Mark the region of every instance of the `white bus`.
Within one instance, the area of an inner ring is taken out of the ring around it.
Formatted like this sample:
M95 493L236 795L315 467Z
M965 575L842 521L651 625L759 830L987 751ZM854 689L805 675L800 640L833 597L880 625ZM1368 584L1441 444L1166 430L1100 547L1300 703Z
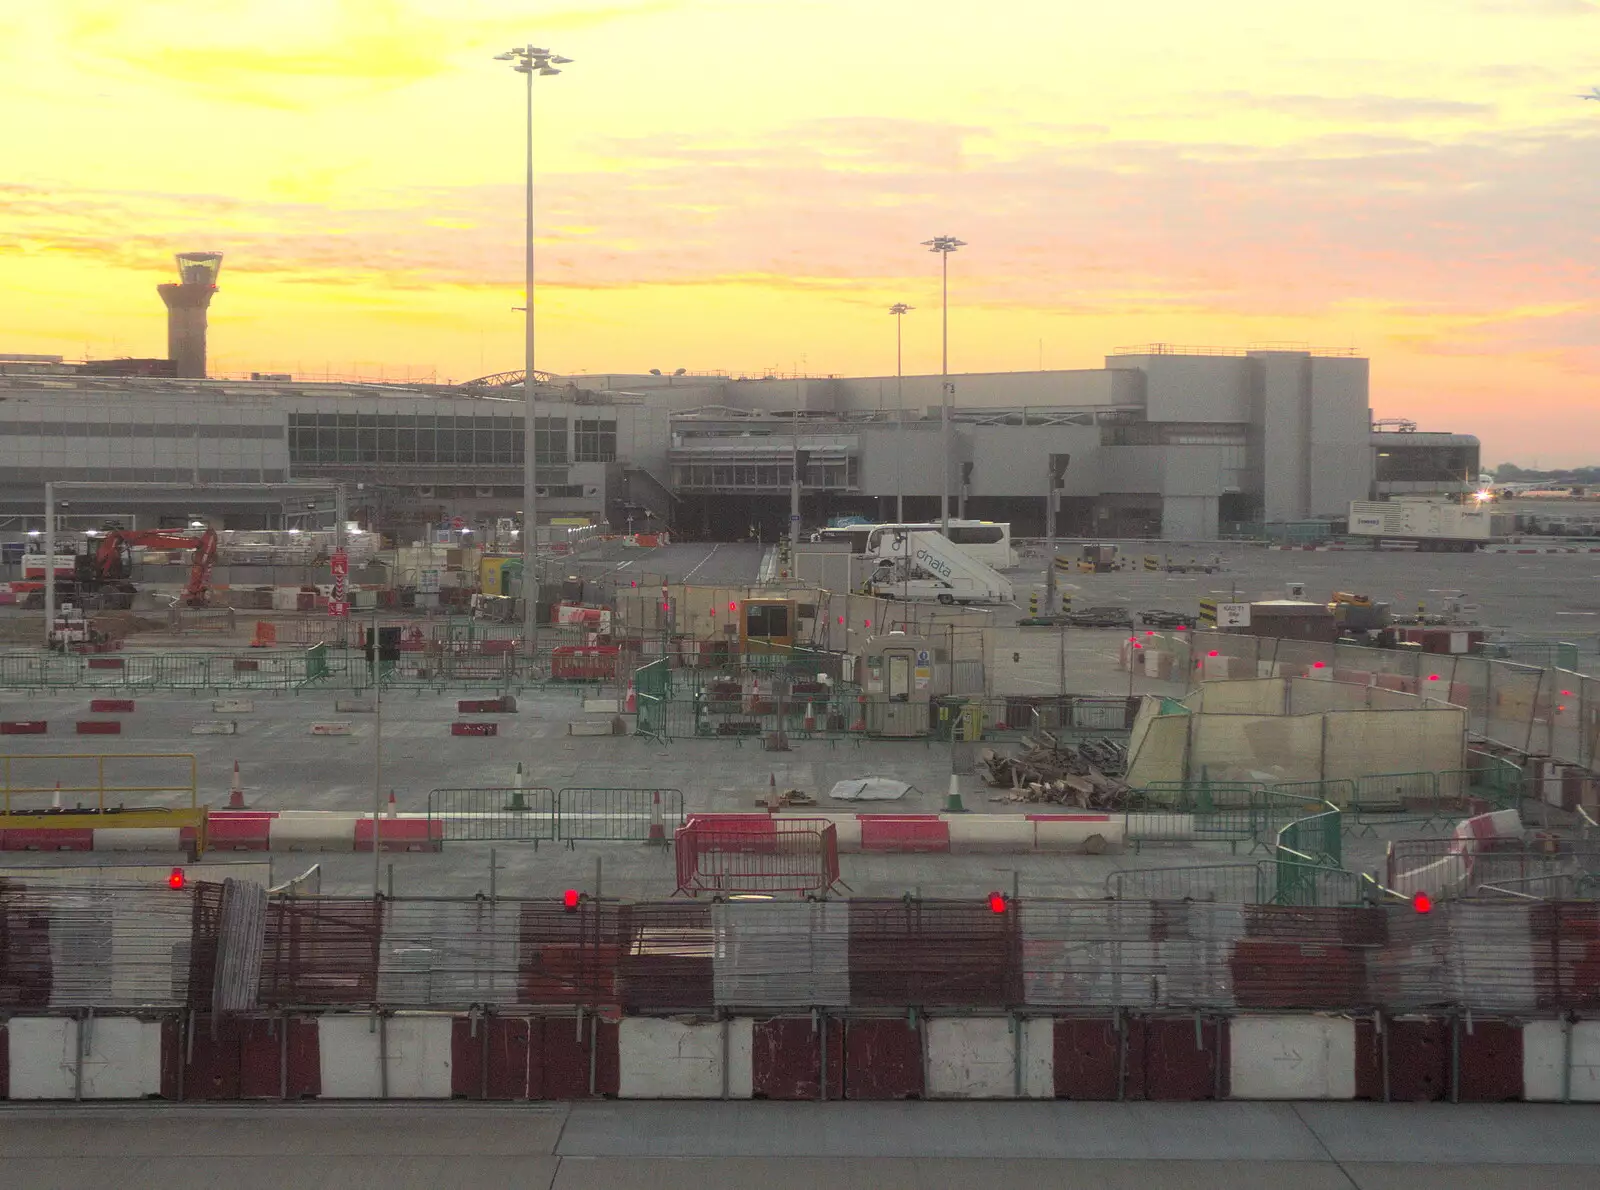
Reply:
M948 538L968 555L994 569L1015 568L1019 559L1012 547L1009 523L951 519ZM940 524L936 522L895 524L861 524L823 529L812 535L813 542L847 542L856 556L874 553L878 535L884 532L940 532Z

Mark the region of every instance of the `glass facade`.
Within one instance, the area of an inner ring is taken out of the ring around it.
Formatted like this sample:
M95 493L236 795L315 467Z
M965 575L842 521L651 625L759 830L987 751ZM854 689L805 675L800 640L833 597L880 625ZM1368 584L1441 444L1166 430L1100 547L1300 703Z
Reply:
M520 466L523 461L523 418L506 414L433 414L399 415L360 413L290 413L289 418L289 450L291 464L379 464L477 466ZM539 417L535 427L536 462L542 465L564 465L571 461L611 461L616 452L616 423L612 421L577 421L575 460L569 457L568 419Z
M573 428L573 461L578 463L589 462L613 462L616 458L616 422L612 420L596 420L576 419Z

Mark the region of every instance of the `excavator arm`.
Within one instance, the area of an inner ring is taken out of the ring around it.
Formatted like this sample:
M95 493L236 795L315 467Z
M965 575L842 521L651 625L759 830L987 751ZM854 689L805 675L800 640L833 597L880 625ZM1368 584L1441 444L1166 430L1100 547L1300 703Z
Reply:
M94 554L94 573L97 583L126 581L131 575L131 551L134 546L173 549L190 549L194 551L188 580L179 601L185 606L202 607L208 602L210 578L219 545L216 531L208 527L202 534L195 536L160 530L111 530L101 541Z

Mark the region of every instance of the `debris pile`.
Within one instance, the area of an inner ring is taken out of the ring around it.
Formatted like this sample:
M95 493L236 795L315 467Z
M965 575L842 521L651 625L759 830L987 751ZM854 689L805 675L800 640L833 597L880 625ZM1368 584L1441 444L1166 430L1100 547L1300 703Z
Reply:
M986 748L981 753L978 773L989 787L1006 792L990 797L990 801L1058 804L1082 809L1125 810L1135 793L1115 773L1120 772L1125 762L1125 749L1109 740L1090 740L1076 747L1063 744L1052 747L1034 744L1018 755L1003 755Z

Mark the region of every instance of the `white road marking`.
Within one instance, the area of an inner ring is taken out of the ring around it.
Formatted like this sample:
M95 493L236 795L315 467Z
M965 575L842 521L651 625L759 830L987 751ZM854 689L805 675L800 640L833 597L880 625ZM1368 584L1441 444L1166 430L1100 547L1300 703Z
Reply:
M690 578L711 559L720 548L720 544L714 544L705 557L690 570L684 574L681 582L687 583Z

